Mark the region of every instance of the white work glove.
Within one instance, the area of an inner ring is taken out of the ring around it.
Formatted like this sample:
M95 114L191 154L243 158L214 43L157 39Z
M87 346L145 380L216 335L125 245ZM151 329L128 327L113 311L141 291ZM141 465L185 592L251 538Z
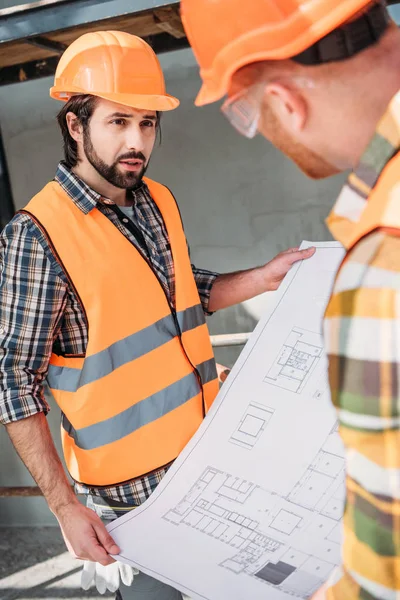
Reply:
M118 561L106 566L101 565L100 563L89 561L84 561L84 565L81 574L81 586L84 590L88 590L94 582L99 593L104 594L107 590L111 592L116 592L120 585L120 580L127 586L131 585L135 575L140 574L137 569Z

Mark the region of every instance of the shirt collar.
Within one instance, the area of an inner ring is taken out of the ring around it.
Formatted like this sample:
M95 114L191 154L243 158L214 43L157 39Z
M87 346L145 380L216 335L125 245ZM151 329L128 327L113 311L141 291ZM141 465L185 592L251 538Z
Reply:
M391 194L374 193L375 187L383 171L390 161L400 151L400 91L392 100L385 114L378 124L375 134L363 155L358 166L350 175L340 194L334 207L326 222L333 236L347 248L351 248L362 236L378 227L400 227L400 210L393 210Z
M111 200L103 196L94 190L75 174L67 165L64 161L61 161L57 168L55 179L63 189L83 213L87 214L99 204L114 205L115 203ZM144 181L132 192L133 196L139 191L146 188Z

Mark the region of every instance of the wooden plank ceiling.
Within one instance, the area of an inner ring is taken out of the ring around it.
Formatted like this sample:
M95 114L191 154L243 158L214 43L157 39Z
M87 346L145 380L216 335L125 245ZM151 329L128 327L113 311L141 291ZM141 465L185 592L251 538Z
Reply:
M178 39L185 36L178 9L174 7L168 7L144 13L128 15L108 19L99 22L86 24L65 30L61 30L42 37L63 44L68 45L82 34L92 31L107 30L111 29L125 31L143 37L153 36L166 32ZM27 40L0 44L0 68L45 59L58 54L55 50L49 50L35 46Z

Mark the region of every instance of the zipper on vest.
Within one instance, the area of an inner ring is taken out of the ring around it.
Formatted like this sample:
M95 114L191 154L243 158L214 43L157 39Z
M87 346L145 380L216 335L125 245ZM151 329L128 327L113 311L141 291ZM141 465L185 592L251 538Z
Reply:
M143 235L139 229L129 217L126 217L130 223L124 223L124 224L134 236L138 242L138 247L131 242L130 242L135 248L146 262L156 278L165 296L176 327L181 346L188 361L192 367L198 381L202 395L203 419L206 415L206 410L203 385L202 383L201 376L197 368L190 359L187 353L182 340L182 332L177 318L177 314L175 308L172 304L162 283L158 275L154 269L149 259L149 255L144 253L145 248L147 251L147 246ZM124 214L119 210L117 206L113 207L114 212L120 217L119 213L125 218ZM141 242L145 245L142 247Z

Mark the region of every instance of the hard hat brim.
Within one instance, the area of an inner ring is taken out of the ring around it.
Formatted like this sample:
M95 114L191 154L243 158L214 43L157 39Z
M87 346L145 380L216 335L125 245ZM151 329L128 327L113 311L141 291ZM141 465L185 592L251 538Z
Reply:
M297 21L292 18L285 29L281 27L272 32L270 24L260 24L253 30L244 33L238 37L233 36L215 55L209 65L201 67L200 72L203 84L195 100L195 106L201 106L215 102L224 97L228 92L233 74L246 65L261 61L276 61L290 59L303 51L342 24L354 14L368 4L368 0L346 0L346 2L337 2L335 6L317 21L309 16L318 7L320 11L326 0L309 0L308 5L308 11L298 11ZM307 28L303 28L302 24L308 18L311 25Z
M180 103L178 99L168 94L160 95L131 94L109 93L99 93L95 92L94 96L98 97L126 106L143 110L151 110L164 112L176 109ZM66 91L55 86L50 89L50 96L54 99L66 102L73 96L87 94L88 92L77 90L70 90Z
M226 90L222 88L220 92L211 89L204 83L201 88L195 100L194 104L199 107L215 102L219 100L226 94Z

